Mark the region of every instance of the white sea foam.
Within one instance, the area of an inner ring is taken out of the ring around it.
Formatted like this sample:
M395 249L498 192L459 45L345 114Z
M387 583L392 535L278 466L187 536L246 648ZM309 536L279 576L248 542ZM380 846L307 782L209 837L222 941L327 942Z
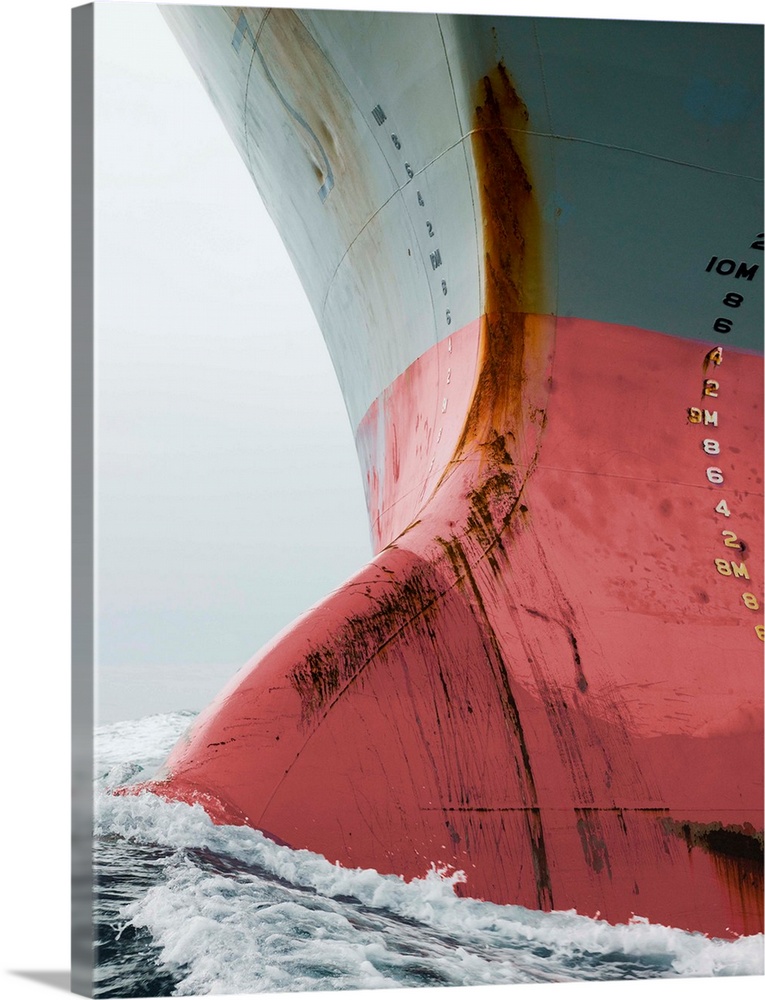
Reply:
M131 765L146 771L162 763L176 742L194 720L196 713L188 711L181 711L172 713L152 715L138 720L128 720L95 728L95 755L101 777L113 766Z
M200 807L166 802L153 795L113 796L107 791L117 770L126 763L114 746L97 801L97 833L165 847L173 852L165 878L125 909L124 920L149 931L160 950L162 963L177 976L179 994L374 988L414 985L462 985L640 977L746 976L763 974L763 935L725 942L640 920L616 927L572 912L544 913L457 897L454 887L462 875L434 871L410 882L371 870L348 870L310 852L279 846L250 828L215 826ZM179 735L189 718L143 720L143 729L164 743L172 731ZM125 750L142 726L109 728ZM144 740L138 765L155 756Z

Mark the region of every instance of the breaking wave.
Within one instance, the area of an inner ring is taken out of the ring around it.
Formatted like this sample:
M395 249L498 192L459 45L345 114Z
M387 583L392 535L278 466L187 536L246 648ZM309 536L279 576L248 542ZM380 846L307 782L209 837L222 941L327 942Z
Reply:
M193 718L192 713L176 713L103 727L97 731L98 778L96 792L98 996L190 995L433 986L468 986L538 982L761 975L763 971L763 935L723 941L636 919L628 925L614 926L570 912L545 913L458 897L454 888L462 874L435 870L410 882L371 870L349 870L307 851L280 846L247 827L214 826L201 807L163 801L151 793L114 797L109 791L120 783L149 777Z

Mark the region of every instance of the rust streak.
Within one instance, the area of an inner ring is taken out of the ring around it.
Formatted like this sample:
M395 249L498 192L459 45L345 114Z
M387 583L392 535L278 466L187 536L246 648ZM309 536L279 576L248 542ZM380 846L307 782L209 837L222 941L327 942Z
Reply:
M685 841L689 854L696 848L712 856L720 879L725 884L732 899L737 898L744 911L756 914L760 927L762 923L763 907L763 834L749 824L734 826L717 823L700 823L688 821L678 821L667 817L660 820L665 833L681 838Z
M534 190L525 162L528 158L524 145L529 113L514 87L502 62L480 82L472 141L479 183L483 220L485 299L478 381L456 454L459 458L472 443L489 444L495 427L511 433L523 429L522 387L526 377L526 354L534 347L532 330L524 315L532 310L542 279L541 226Z
M481 592L464 551L455 538L450 543L443 539L438 539L450 561L458 578L468 581L489 645L486 651L488 661L492 666L499 681L498 690L503 701L504 714L514 733L521 759L524 783L531 807L524 815L530 844L537 888L538 905L543 909L553 909L553 900L551 880L533 770L519 711L512 689L509 672L499 643L486 610ZM521 773L516 759L516 768L521 778Z

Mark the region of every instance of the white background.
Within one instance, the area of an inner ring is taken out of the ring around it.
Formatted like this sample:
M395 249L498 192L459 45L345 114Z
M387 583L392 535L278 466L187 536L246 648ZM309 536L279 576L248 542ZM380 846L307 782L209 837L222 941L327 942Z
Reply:
M69 966L69 436L69 69L70 3L66 0L17 1L4 6L1 36L2 49L4 149L2 154L5 258L2 274L3 334L1 372L3 573L2 628L3 645L2 868L2 995L11 998L54 996L49 980L30 978L29 970L65 972ZM471 996L511 993L513 997L628 998L759 996L763 980L740 979L608 984L470 989ZM622 7L580 0L568 4L506 0L499 8L503 14L567 14L581 16L636 16L662 19L763 20L757 4L716 5L669 0ZM388 9L467 10L467 4L423 0L415 4L386 3ZM461 995L453 990L433 990L449 1000ZM326 5L316 0L314 6L354 6L340 1ZM477 9L488 12L492 5L479 1Z
M239 153L166 22L154 4L115 3L97 7L95 32L96 490L98 722L107 722L184 709L200 710L252 655L290 622L364 566L372 555L366 506L352 432L326 346L291 263Z

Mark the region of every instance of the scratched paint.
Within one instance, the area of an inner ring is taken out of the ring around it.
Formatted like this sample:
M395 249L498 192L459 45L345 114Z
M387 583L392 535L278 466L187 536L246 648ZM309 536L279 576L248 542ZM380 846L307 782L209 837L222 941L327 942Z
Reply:
M761 931L762 827L762 678L759 648L745 605L730 596L729 581L713 570L707 540L714 524L714 485L698 478L699 451L689 446L686 412L698 395L699 341L586 316L540 314L538 304L554 297L546 175L534 167L539 129L511 69L497 57L477 78L453 84L466 124L448 163L471 163L474 187L458 189L476 211L459 239L439 245L439 267L448 268L454 248L478 237L481 299L461 298L474 306L448 337L434 338L429 246L418 264L415 199L406 200L407 173L398 180L394 145L380 145L378 103L413 168L420 168L407 140L408 93L370 94L325 55L351 22L329 19L320 31L323 49L305 25L319 20L271 14L260 36L273 80L325 145L336 183L322 207L310 168L310 139L264 78L263 106L299 156L287 189L306 239L319 247L324 233L335 256L322 290L325 323L332 327L338 310L365 317L351 341L383 352L391 339L431 344L391 378L360 420L357 436L376 551L372 562L260 652L199 719L188 740L178 746L152 789L168 797L201 802L217 822L249 824L294 847L307 847L343 864L416 877L435 864L466 872L460 893L539 908L571 908L618 923L637 913L656 921L724 936ZM725 347L726 423L718 436L730 454L761 455L760 359ZM755 462L729 462L731 495L750 551L762 551L761 475ZM250 164L273 180L279 158L265 140ZM257 106L254 69L247 77L250 122ZM358 136L348 123L360 106L369 110ZM307 84L316 72L325 80L320 102ZM394 190L379 192L381 156ZM422 174L423 202L440 193ZM304 262L310 281L327 265ZM448 272L449 304L459 300ZM348 112L352 88L360 102Z
M558 384L550 394L549 421L532 471L515 463L499 427L455 464L415 523L369 565L262 655L207 713L190 742L171 759L169 794L192 800L212 785L217 802L231 802L230 822L249 822L293 846L306 846L346 863L414 876L429 859L467 871L463 893L544 908L572 906L619 921L635 911L669 923L688 922L688 910L703 914L703 927L723 935L728 927L753 932L760 924L757 882L749 878L732 894L730 862L694 843L690 849L664 822L687 799L699 818L715 809L728 825L758 822L757 730L730 722L728 731L702 739L692 735L739 702L741 689L726 694L714 665L700 658L699 684L683 676L690 693L683 699L673 661L687 641L687 608L667 617L677 580L667 576L661 618L625 648L621 635L643 621L634 617L621 548L600 544L601 512L607 508L612 533L638 552L654 534L650 491L636 474L652 457L640 451L642 431L617 418L623 407L611 379L587 372L583 359L607 339L616 369L635 370L644 354L672 359L657 393L670 416L685 396L677 378L692 347L681 341L579 321L558 322L555 359ZM679 534L689 510L683 486L670 482L688 461L681 440L653 476L662 486L654 522ZM742 415L749 411L748 359L730 357ZM572 497L572 447L580 434L578 418L588 430L588 449L579 457L583 487ZM719 625L695 621L700 648ZM667 700L680 697L685 715L668 716ZM630 488L643 514L619 504ZM605 616L609 626L594 632L589 619ZM753 675L748 698L756 702L760 685ZM608 455L607 476L597 475L601 455ZM395 836L405 815L407 839ZM621 444L614 467L614 428ZM741 419L754 433L757 421Z

